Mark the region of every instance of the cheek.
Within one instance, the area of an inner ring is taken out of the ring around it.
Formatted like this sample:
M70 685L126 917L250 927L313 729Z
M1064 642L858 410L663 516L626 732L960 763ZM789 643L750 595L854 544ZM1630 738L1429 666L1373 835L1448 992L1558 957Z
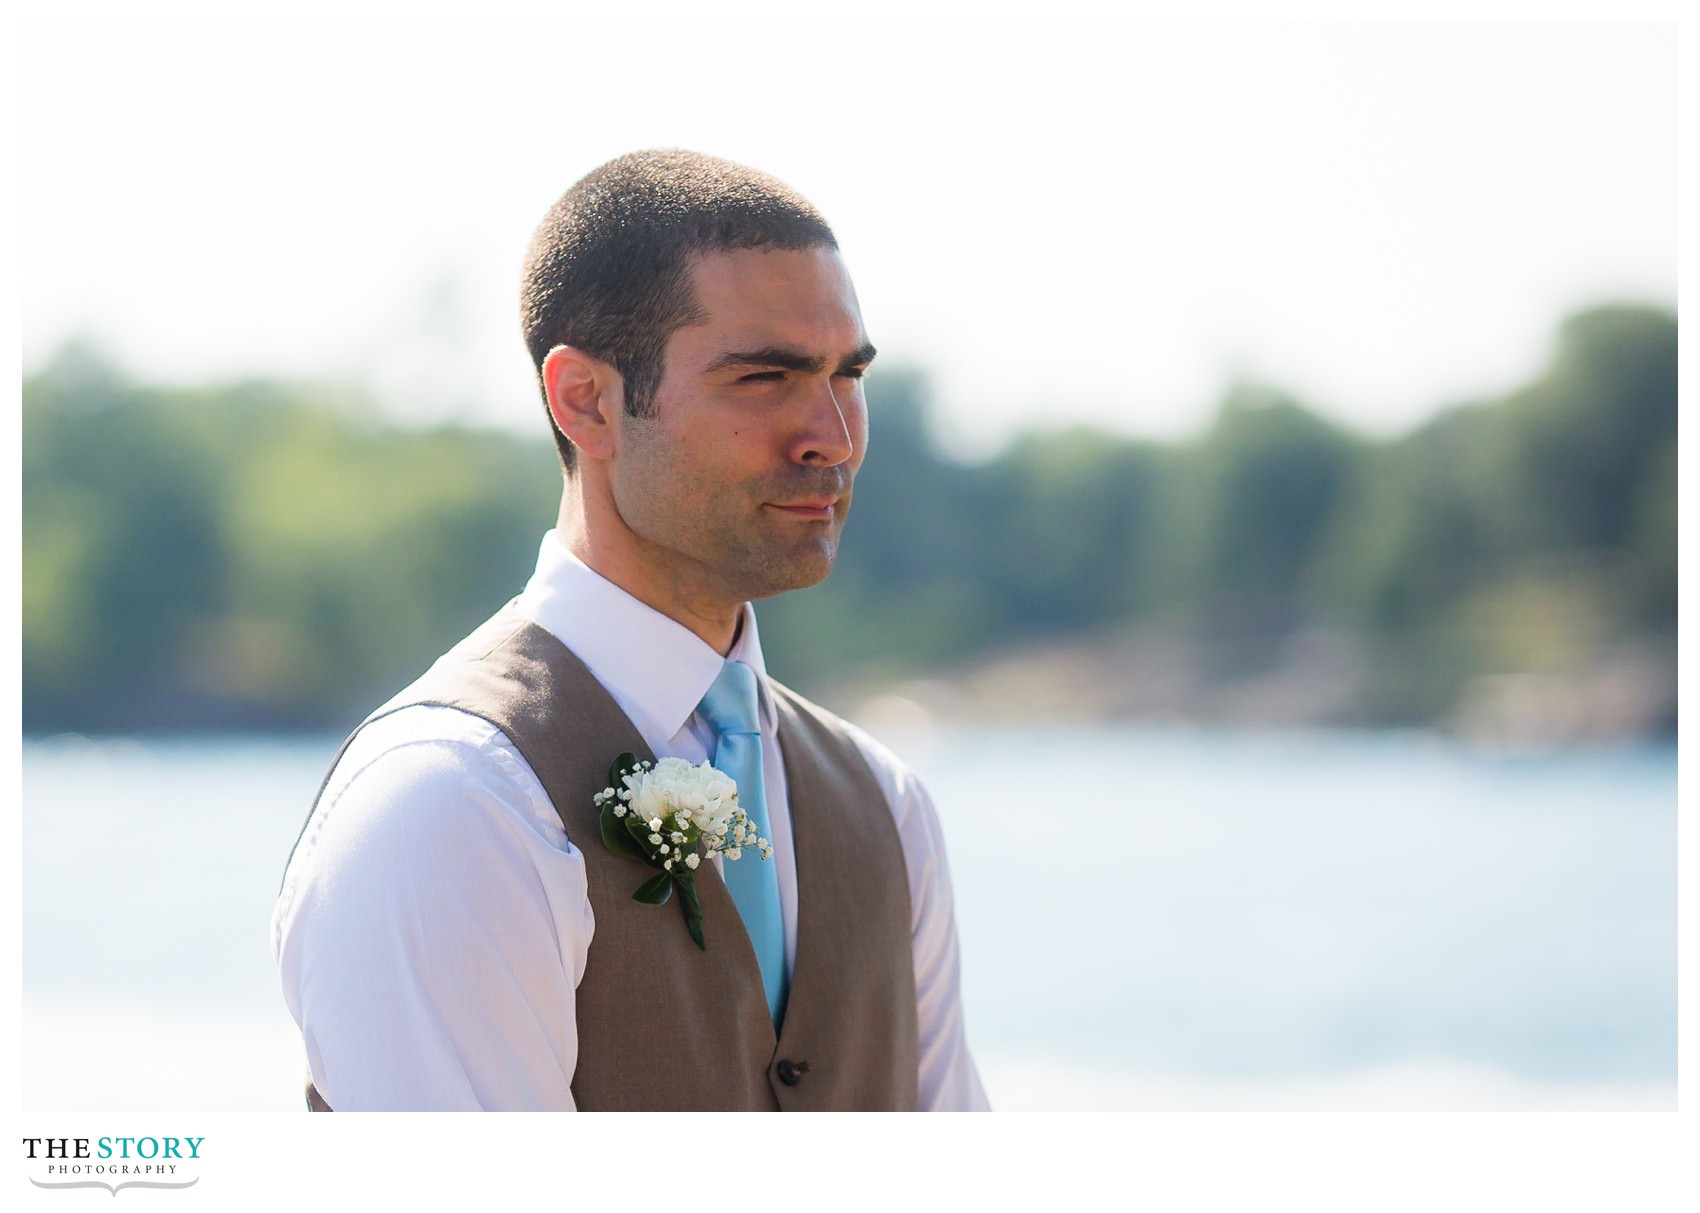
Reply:
M865 402L858 391L854 407L845 411L846 426L855 452L853 461L859 466L866 452L869 438L868 416Z

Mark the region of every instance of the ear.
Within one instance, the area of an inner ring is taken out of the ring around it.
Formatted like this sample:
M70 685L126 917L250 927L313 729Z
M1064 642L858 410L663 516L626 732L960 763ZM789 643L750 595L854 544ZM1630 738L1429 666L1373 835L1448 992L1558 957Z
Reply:
M557 345L548 353L541 367L542 385L554 423L585 457L601 460L612 456L617 421L623 406L623 384L619 374L612 365L571 346Z

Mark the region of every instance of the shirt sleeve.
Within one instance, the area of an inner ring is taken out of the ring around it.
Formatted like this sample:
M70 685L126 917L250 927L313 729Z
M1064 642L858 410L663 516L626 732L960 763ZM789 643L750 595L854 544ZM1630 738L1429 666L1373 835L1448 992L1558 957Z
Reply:
M335 1110L574 1110L570 1086L576 1063L575 992L593 928L582 855L570 844L535 776L498 729L463 713L445 725L446 708L409 708L368 726L341 760L293 857L274 915L274 945L287 1003L304 1036L313 1083Z
M853 725L850 730L887 796L902 843L910 890L913 952L917 992L919 1107L920 1111L989 1111L989 1103L966 1041L960 986L960 960L951 884L941 827L933 801L919 778L883 745Z

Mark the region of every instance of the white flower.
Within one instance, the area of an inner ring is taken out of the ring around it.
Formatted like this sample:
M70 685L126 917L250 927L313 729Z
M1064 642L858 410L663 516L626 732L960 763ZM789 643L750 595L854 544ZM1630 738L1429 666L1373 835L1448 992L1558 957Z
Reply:
M630 754L616 760L621 788L606 788L593 795L593 803L616 818L632 817L620 829L631 833L622 836L608 835L609 846L628 853L634 844L645 862L665 874L656 881L665 885L677 884L685 893L679 899L692 939L705 948L701 908L690 894L694 872L701 866L701 855L693 849L701 842L708 854L719 854L736 861L747 847L757 848L764 860L773 854L772 844L760 835L739 803L735 781L708 763L693 764L675 757L656 763L637 761L628 766ZM652 901L645 884L637 892Z
M633 806L650 820L652 830L660 831L660 818L677 815L681 825L689 824L704 832L719 832L737 807L735 781L706 762L694 765L681 758L663 758L652 770L626 776L626 780L633 792Z

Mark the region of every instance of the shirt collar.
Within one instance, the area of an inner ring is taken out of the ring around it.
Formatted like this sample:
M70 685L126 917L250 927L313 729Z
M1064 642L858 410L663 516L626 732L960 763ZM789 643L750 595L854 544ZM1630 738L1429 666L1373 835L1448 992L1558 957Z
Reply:
M536 570L516 603L521 613L569 647L613 696L651 745L679 734L690 719L727 659L743 661L756 671L760 709L763 731L774 729L777 713L769 690L753 606L745 603L737 640L726 659L686 627L640 601L583 563L550 529L542 539Z

